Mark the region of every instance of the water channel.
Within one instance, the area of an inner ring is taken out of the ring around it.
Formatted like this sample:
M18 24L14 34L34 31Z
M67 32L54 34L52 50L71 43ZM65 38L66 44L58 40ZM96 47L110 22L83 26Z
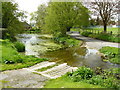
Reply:
M26 50L25 54L28 55L34 55L41 58L48 58L51 60L49 61L60 63L66 63L71 66L79 67L81 66L85 66L95 69L93 68L100 67L104 69L115 67L117 67L117 65L107 62L103 62L100 55L99 55L97 50L93 49L87 49L89 48L79 46L75 47L68 48L55 51L43 53L41 54L42 51L39 50L44 50L41 48L45 48L39 44L47 41L50 41L50 39L42 39L43 35L33 34L19 34L17 37L17 39L25 44Z

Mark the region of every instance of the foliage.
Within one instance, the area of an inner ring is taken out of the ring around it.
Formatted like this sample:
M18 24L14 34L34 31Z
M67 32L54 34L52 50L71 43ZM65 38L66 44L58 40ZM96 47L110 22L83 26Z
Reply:
M34 26L40 29L43 29L43 27L45 23L45 18L47 13L46 8L48 7L44 4L42 4L37 8L39 9L35 12L31 13L31 22L32 22L36 25Z
M115 78L113 77L109 77L105 79L103 79L103 76L99 75L95 76L91 78L92 79L85 81L91 84L105 86L103 87L112 88L119 88L120 86L119 85L119 81Z
M107 2L103 0L104 1L99 2L101 1L97 0L95 2L91 2L91 7L92 9L90 10L94 10L94 13L99 16L100 16L103 23L104 28L104 32L107 32L107 26L112 18L113 20L114 18L118 11L119 11L117 7L118 7L118 1L112 2L111 4L111 1L107 1Z
M90 68L86 68L84 65L83 67L79 67L75 72L69 73L68 72L68 76L70 76L73 80L74 81L76 82L77 80L77 82L83 79L88 79L92 78L93 74L93 72Z
M2 45L0 42L0 48L2 51L2 55L0 55L0 58L3 60L0 60L0 64L2 68L1 67L1 71L8 70L17 69L25 67L28 67L33 65L37 63L39 63L43 61L47 60L49 59L41 58L37 58L34 56L26 56L18 53L13 43L12 43L8 40L0 40L1 43L2 41Z
M120 76L119 71L120 71L119 68L113 68L104 70L100 69L99 70L99 74L98 71L96 73L96 69L94 72L92 69L84 67L81 67L79 68L75 71L74 72L70 72L66 74L68 78L69 77L72 81L77 82L83 82L95 85L100 85L101 87L112 88L118 88L116 89L120 88L119 81L120 77L119 74Z
M17 42L14 43L14 45L18 52L24 52L25 50L25 45L22 43L17 41Z
M70 47L75 46L80 44L80 41L75 39L68 36L64 37L55 37L54 40L56 42L62 44L67 47Z
M47 9L47 14L45 18L45 30L47 30L47 31L52 33L52 35L53 33L55 37L60 37L58 36L62 35L64 36L68 30L69 32L70 30L70 28L74 27L78 27L87 26L88 24L88 20L89 16L88 13L88 9L83 6L80 2L50 2Z
M119 52L120 48L110 47L106 46L108 47L102 47L104 48L100 49L100 52L105 54L106 58L112 63L120 64L119 56L120 58Z
M116 35L110 35L112 34L102 32L98 34L95 34L91 32L87 31L84 31L80 34L87 37L95 38L101 40L113 42L118 42L119 44L120 40L120 37Z
M88 36L93 33L85 31L80 34L87 37L88 37Z
M110 34L105 33L102 33L98 34L96 38L102 40L109 41L111 36Z
M11 37L12 37L17 33L23 32L21 31L24 29L23 24L20 20L19 22L19 19L23 20L25 18L23 17L27 17L24 15L24 12L19 10L18 7L17 3L15 3L11 1L9 2L2 2L2 28L7 28L8 30L8 32L7 32L10 36Z
M83 81L78 82L74 82L70 79L71 78L66 75L63 75L63 76L56 79L52 79L47 82L46 83L45 87L43 88L104 88L99 85L94 85L87 83Z

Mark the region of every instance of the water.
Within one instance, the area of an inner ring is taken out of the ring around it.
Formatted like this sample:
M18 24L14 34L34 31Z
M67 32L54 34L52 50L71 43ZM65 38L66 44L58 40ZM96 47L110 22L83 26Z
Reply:
M95 69L96 67L100 67L104 69L115 67L117 67L117 65L109 63L110 62L103 62L100 55L99 55L97 50L93 49L89 49L85 47L80 47L80 46L64 49L51 52L49 52L42 54L38 51L43 48L45 48L39 44L45 42L43 41L47 41L50 39L46 40L48 39L41 39L42 35L32 34L20 34L22 35L18 35L18 40L24 43L26 48L26 50L25 54L28 55L34 55L38 57L44 58L48 58L51 60L49 61L60 63L66 63L71 66L79 67L81 66L85 66Z

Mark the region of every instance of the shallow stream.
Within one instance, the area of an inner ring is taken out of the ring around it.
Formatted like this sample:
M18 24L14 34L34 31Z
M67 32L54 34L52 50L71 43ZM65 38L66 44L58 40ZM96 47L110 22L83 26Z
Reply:
M50 41L50 39L43 39L43 35L33 34L19 34L17 37L17 39L25 44L26 50L25 54L28 55L34 55L38 57L45 58L49 58L51 62L52 61L59 63L66 63L71 66L79 67L81 66L85 66L95 69L96 67L100 67L104 69L115 67L117 67L117 65L109 63L110 62L103 62L100 55L99 55L97 50L93 49L89 49L85 47L77 46L78 47L73 47L65 49L57 50L58 51L47 52L43 54L43 53L41 54L42 50L43 52L45 47L40 44L47 42L45 41Z

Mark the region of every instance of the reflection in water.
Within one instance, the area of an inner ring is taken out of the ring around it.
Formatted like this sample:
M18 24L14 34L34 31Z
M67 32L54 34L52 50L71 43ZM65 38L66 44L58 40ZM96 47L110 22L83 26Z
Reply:
M24 43L25 43L26 51L26 55L35 55L44 58L50 58L51 60L52 61L60 63L66 63L71 66L78 66L76 67L83 66L87 66L93 68L98 67L105 68L103 69L108 68L115 67L115 65L110 63L105 62L104 63L101 59L100 55L96 53L98 52L98 51L94 49L88 49L85 47L79 47L81 46L69 48L55 51L51 52L48 52L42 55L39 54L39 52L35 51L34 52L34 48L43 48L40 46L41 45L36 43L42 43L42 42L47 40L45 39L41 39L40 37L42 36L35 34L23 34L18 36L19 37L18 40Z

